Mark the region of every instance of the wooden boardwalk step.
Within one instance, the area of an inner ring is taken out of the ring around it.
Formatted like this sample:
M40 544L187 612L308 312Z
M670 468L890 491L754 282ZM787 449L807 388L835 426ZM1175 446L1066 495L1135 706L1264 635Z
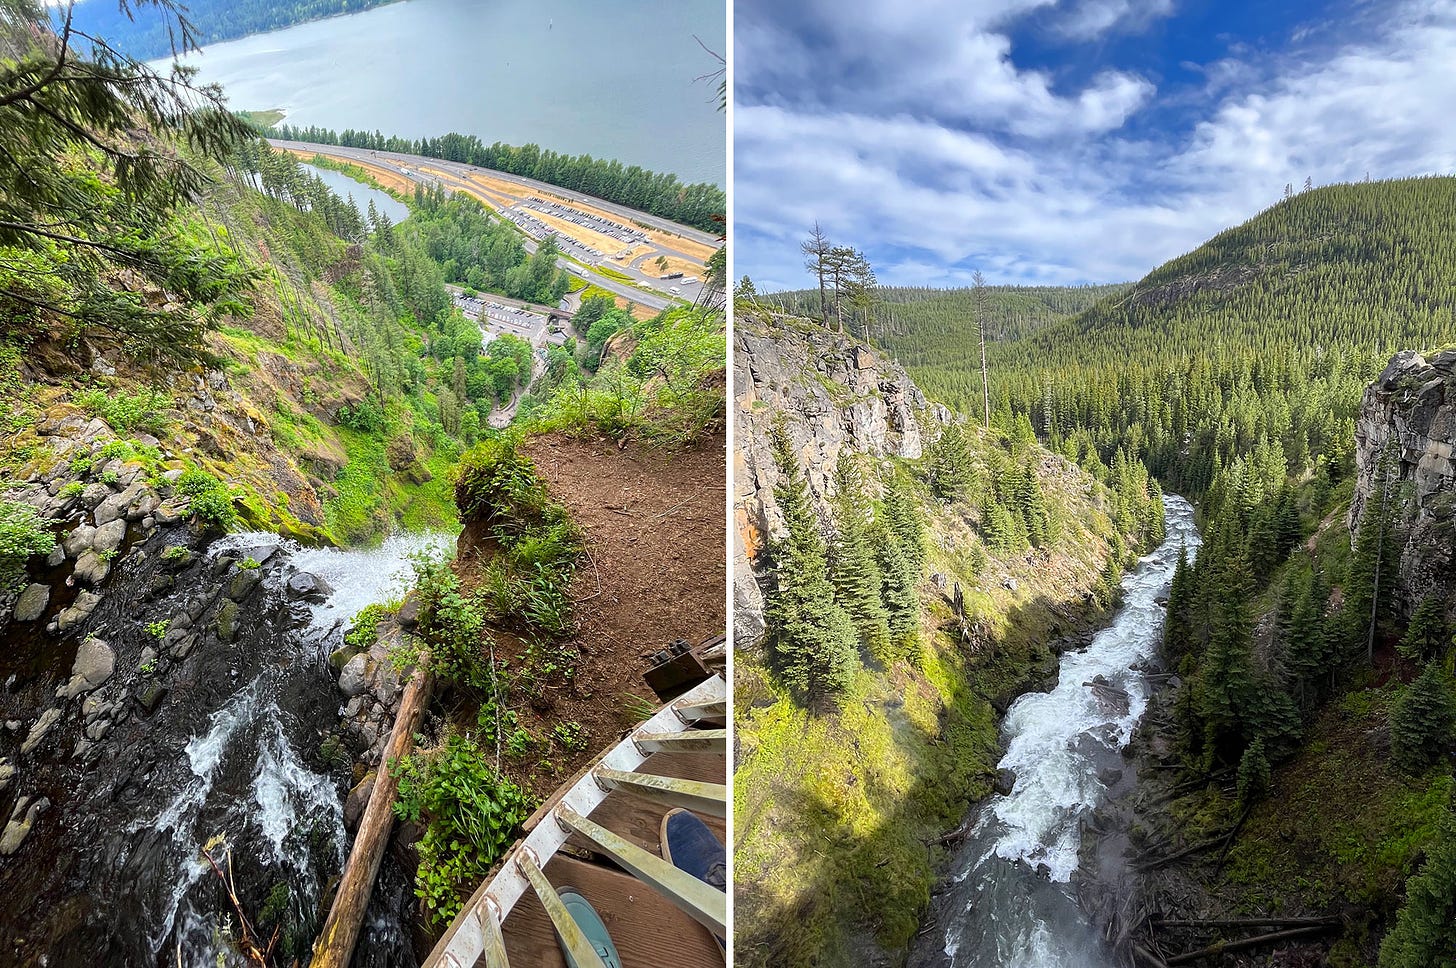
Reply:
M726 817L726 785L681 779L631 771L623 771L600 767L592 773L595 778L605 789L622 791L670 807L683 807L699 813L719 817Z
M726 753L727 729L697 729L678 732L642 733L634 735L633 741L639 749L648 752L693 752Z
M670 808L623 791L611 791L591 814L592 819L652 853L660 854L660 830L662 818ZM722 783L726 776L726 757L719 755L668 753L655 753L648 757L639 769L643 772L713 783ZM712 815L698 814L722 844L727 844L726 820ZM567 842L577 849L591 851L594 846L574 834Z
M686 968L707 968L724 965L724 956L710 932L649 887L629 875L557 854L547 864L543 871L558 890L573 888L588 899L601 916L626 968L654 968L671 965ZM551 922L536 896L529 891L515 906L504 925L503 934L512 964L537 968L566 968Z

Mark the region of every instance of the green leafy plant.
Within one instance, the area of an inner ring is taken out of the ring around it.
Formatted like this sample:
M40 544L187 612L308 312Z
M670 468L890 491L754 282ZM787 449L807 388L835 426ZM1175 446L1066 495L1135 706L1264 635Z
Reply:
M579 722L569 721L556 724L553 730L553 736L558 744L568 753L580 752L586 748L587 742L587 737L584 729Z
M376 641L380 624L389 613L389 609L383 603L374 603L361 610L344 637L347 646L357 649L367 649Z
M189 560L192 555L191 551L184 545L175 545L168 548L162 555L163 561L172 564Z
M250 570L258 568L262 566L258 560L250 556L248 556L238 563L239 570Z
M418 846L420 860L415 890L433 924L448 923L458 913L464 894L473 889L510 845L532 806L527 794L488 766L489 754L470 738L452 734L438 750L413 754L390 767L399 771L399 795L394 807L397 818L425 825L425 833Z
M174 486L177 492L190 498L190 508L193 515L204 527L224 532L231 530L237 524L237 514L230 490L214 476L199 468L194 467L186 470L179 476Z
M84 485L79 481L71 481L62 486L59 492L59 496L65 499L71 499L79 496L84 490Z
M117 549L107 549L98 553L98 556L101 560L109 563L117 558L119 553Z
M158 620L147 624L146 629L149 635L159 640L165 637L170 627L170 620Z
M18 502L0 501L0 588L13 587L23 578L26 561L32 556L49 555L57 545L48 524L32 506Z
M158 391L144 390L131 394L124 392L109 392L100 388L94 388L80 392L75 399L76 405L93 416L99 416L116 431L140 430L146 433L158 434L164 431L167 425L166 413L172 409L173 402L169 396Z

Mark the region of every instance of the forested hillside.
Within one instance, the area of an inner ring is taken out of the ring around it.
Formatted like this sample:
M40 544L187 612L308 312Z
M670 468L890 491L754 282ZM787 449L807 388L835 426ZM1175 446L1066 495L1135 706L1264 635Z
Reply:
M926 399L900 368L867 347L803 318L781 316L752 300L735 301L735 361L739 416L735 719L740 750L735 783L736 960L743 965L884 964L902 961L928 903L937 866L971 805L991 794L999 758L998 715L1018 695L1055 677L1059 652L1086 640L1092 622L1117 599L1121 572L1139 552L1162 539L1161 495L1143 468L1121 455L1084 471L1041 447L1029 432L1006 433L969 424Z
M197 44L205 45L341 14L357 12L388 3L392 0L202 0L189 0L183 7ZM75 22L78 29L106 40L119 50L142 60L170 56L179 44L176 20L165 10L140 3L130 14L111 0L89 0L77 6Z
M1438 350L1456 343L1456 178L1434 177L1307 189L1069 317L1015 328L990 289L944 297L956 310L918 318L896 299L845 299L846 327L878 334L955 409L978 417L984 407L979 336L984 323L992 423L1008 433L1035 434L1047 447L1089 467L1110 459L1144 462L1166 489L1194 497L1205 541L1196 559L1179 568L1171 590L1163 654L1172 678L1150 709L1139 741L1147 789L1130 812L1135 882L1146 897L1179 898L1172 915L1196 927L1163 939L1166 954L1239 937L1238 917L1305 918L1298 942L1320 963L1428 968L1456 953L1450 926L1451 868L1453 709L1456 705L1449 590L1449 411L1442 402L1452 356L1393 365L1379 385L1387 411L1361 413L1362 395L1398 349ZM1149 923L1119 927L1156 948ZM817 290L788 297L819 312Z
M965 359L968 321L981 311L986 321L987 340L1015 340L1086 310L1105 298L1126 291L1128 284L1078 286L986 286L954 289L880 286L874 289L874 312L863 317L853 315L849 321L859 335L891 351L899 363L914 369L918 381L937 395L946 376L959 370ZM820 296L817 288L774 293L769 300L791 312L810 316L818 314Z

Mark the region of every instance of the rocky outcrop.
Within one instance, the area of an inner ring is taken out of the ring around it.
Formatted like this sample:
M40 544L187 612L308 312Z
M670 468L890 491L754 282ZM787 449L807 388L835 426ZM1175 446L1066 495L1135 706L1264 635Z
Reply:
M396 666L394 656L404 645L404 630L397 618L391 617L382 622L374 642L367 648L346 644L330 655L330 664L339 670L338 688L347 701L343 713L343 729L363 750L358 760L366 767L377 767L382 760L404 687L401 672Z
M1456 350L1448 350L1428 360L1415 351L1399 352L1365 393L1356 424L1356 489L1351 508L1350 522L1352 535L1370 497L1384 487L1387 472L1393 485L1398 481L1409 500L1402 503L1403 515L1400 530L1406 539L1399 571L1398 597L1407 612L1428 595L1437 595L1449 602L1456 591Z
M901 367L866 345L802 319L750 315L736 321L734 354L737 425L735 461L735 641L740 647L754 643L762 633L762 598L753 570L768 540L783 526L772 488L778 479L768 434L778 416L806 474L810 495L821 505L832 493L834 467L843 449L878 457L918 458L951 416L945 408L930 404Z

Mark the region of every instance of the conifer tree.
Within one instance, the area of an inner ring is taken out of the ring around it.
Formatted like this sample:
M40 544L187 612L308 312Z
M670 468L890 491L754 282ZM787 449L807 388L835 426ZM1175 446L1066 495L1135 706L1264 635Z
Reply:
M923 566L927 552L924 520L908 490L909 486L892 472L884 483L884 503L885 519L890 531L899 539L901 550L918 576Z
M1456 700L1452 699L1451 687L1437 663L1429 662L1421 674L1396 701L1392 708L1390 721L1393 758L1398 765L1409 772L1420 772L1450 750L1456 730Z
M798 462L780 425L771 432L772 450L780 478L773 491L785 521L785 535L773 544L774 581L765 602L765 617L769 631L767 651L770 664L780 681L801 702L813 709L823 706L848 685L859 664L855 628L848 615L835 600L833 586L829 580L826 550Z
M1398 648L1399 652L1407 658L1418 661L1424 661L1437 655L1450 641L1450 631L1447 625L1444 604L1437 596L1431 595L1422 600L1413 613L1405 635Z
M884 534L877 545L877 562L882 578L882 596L883 606L888 616L888 631L894 657L914 655L917 651L920 615L919 582L920 574L905 553L900 541L893 534Z
M964 427L958 422L953 422L942 429L932 446L929 456L929 482L934 495L944 501L962 500L969 494L973 481L973 472Z
M1237 772L1237 791L1240 802L1248 805L1268 791L1271 777L1270 764L1266 754L1263 738L1256 738L1245 750L1240 760Z
M831 549L831 578L837 599L857 628L860 642L876 655L881 655L889 644L890 632L886 610L881 598L882 577L871 542L871 528L867 517L869 509L861 473L848 449L842 449L836 464L835 477L836 492L833 502L836 536Z
M1395 925L1383 941L1380 949L1379 968L1426 968L1430 966L1456 964L1456 814L1448 814L1441 826L1436 843L1428 852L1425 866L1407 881L1404 902L1397 916Z
M1363 647L1368 662L1372 659L1375 639L1390 626L1394 613L1393 579L1399 562L1399 549L1395 541L1394 523L1395 493L1387 480L1374 489L1365 503L1358 526L1346 590L1345 609L1353 646Z
M1194 592L1192 567L1189 560L1186 544L1180 547L1179 556L1170 585L1163 634L1163 655L1168 664L1176 666L1193 645L1192 614Z

